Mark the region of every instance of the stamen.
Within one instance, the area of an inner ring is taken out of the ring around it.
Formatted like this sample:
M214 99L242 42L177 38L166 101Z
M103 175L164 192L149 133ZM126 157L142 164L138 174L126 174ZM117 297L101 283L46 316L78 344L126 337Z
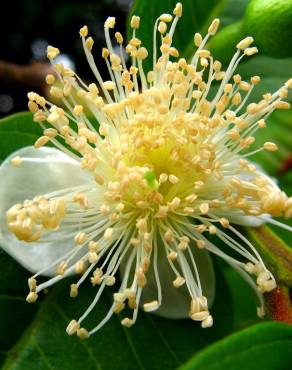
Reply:
M208 28L207 35L195 34L194 43L196 50L190 63L179 57L179 52L172 44L175 28L182 15L182 3L177 3L172 15L166 13L159 16L154 24L153 37L153 70L146 75L143 67L148 51L136 34L140 24L140 18L134 15L130 22L132 36L125 48L133 64L127 67L123 54L124 36L116 31L114 36L119 48L117 53L112 44L110 32L115 26L115 18L109 16L104 24L106 46L101 53L109 73L107 81L102 78L92 55L94 40L88 34L87 25L80 29L84 53L97 81L88 85L76 73L60 64L52 64L56 73L45 76L51 96L59 100L64 108L60 108L34 92L28 94L28 108L44 133L35 143L36 150L50 142L69 157L72 162L80 164L80 171L86 171L90 180L83 185L61 189L12 206L6 213L7 228L20 240L35 243L35 248L41 248L43 243L57 244L62 241L72 245L71 249L57 258L29 279L28 303L36 302L40 292L74 272L81 275L70 287L70 297L77 298L83 282L89 278L97 294L78 320L72 320L66 329L67 333L85 339L102 328L113 315L127 309L133 310L132 316L121 318L122 326L131 327L136 321L142 293L148 282L150 273L154 274L155 297L142 305L148 313L157 310L162 303L162 273L160 269L160 254L171 270L173 290L184 286L190 300L190 318L201 323L202 328L212 327L213 321L200 277L196 253L212 253L220 257L240 273L256 292L259 299L258 316L264 316L264 306L262 294L276 288L276 282L257 250L233 225L239 223L244 225L254 220L256 225L265 221L292 232L292 227L273 220L272 216L292 217L292 200L266 175L247 159L261 150L275 152L278 146L269 140L259 148L246 151L255 141L255 131L265 128L268 117L276 109L288 109L290 105L285 100L292 85L292 78L274 93L263 94L262 100L246 105L261 78L254 76L246 82L235 71L241 59L258 53L251 36L237 43L237 49L225 72L207 48L207 42L218 30L219 20L215 19ZM116 286L119 269L121 273L121 283L113 295L113 302L107 314L92 330L80 326L98 302L106 286ZM63 163L61 159L20 157L16 155L9 162L19 172L27 164L49 163L54 166ZM36 276L53 271L56 275L37 286ZM49 45L47 53L51 62L61 51ZM211 234L226 245L224 252L209 240ZM157 31L161 41L158 49Z

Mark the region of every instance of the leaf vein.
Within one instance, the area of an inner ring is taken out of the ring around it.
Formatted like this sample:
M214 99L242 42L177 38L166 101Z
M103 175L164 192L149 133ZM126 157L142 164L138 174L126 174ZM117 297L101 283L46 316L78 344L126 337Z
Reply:
M99 362L98 362L91 349L84 340L81 340L81 344L83 345L85 349L88 353L90 358L94 364L95 364L98 369L102 370L102 368ZM54 304L60 315L64 320L65 322L69 322L70 320L67 316L65 312L61 306L55 302L52 304Z

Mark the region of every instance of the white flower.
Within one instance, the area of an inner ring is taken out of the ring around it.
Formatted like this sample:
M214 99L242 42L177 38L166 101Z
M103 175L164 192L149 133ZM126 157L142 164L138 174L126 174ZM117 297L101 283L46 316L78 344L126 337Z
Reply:
M93 301L80 318L69 323L67 332L85 338L97 331L116 313L123 311L127 305L134 312L121 323L128 328L135 323L139 307L170 317L189 317L207 328L214 322L209 310L214 294L214 276L209 251L221 257L239 272L256 291L260 301L259 316L264 313L262 293L275 289L275 279L265 266L257 250L237 229L234 224L258 226L266 221L277 223L270 216L291 216L291 201L273 181L247 159L253 153L247 150L254 141L253 133L265 127L265 119L276 109L289 109L289 104L283 101L292 85L291 80L273 94L266 94L259 103L245 104L260 78L254 75L248 83L234 72L241 59L257 52L250 36L238 43L236 52L225 72L205 47L209 37L217 32L220 20L214 19L204 39L199 33L194 36L196 51L190 63L179 57L179 51L172 46L172 38L183 7L178 3L172 15L162 14L154 25L153 68L146 76L143 70L143 61L149 54L137 37L140 18L134 15L131 22L133 37L125 48L133 63L128 69L124 59L122 34L115 33L116 42L120 45L120 52L115 53L109 32L115 25L115 18L108 18L104 25L107 48L101 51L111 79L105 82L100 75L91 52L93 43L86 26L80 30L84 51L97 82L88 85L71 70L59 64L54 64L58 82L53 75L46 76L52 97L59 100L64 110L35 93L29 93L29 108L44 131L33 147L23 148L5 161L0 168L1 244L5 250L35 274L29 279L30 292L26 300L34 303L41 291L74 272L81 275L77 283L71 285L70 297L76 297L81 284L89 277L97 292ZM95 328L85 329L82 323L98 301L105 287L116 285L113 303L107 315ZM224 252L209 239L211 233L226 244ZM48 59L53 60L59 53L58 48L48 47ZM257 150L277 150L276 144L269 142ZM38 275L52 276L45 283L37 284ZM210 94L211 84L218 86L215 95ZM53 143L57 149L42 147L49 142ZM156 43L158 35L162 42L158 52ZM121 282L116 281L119 271Z

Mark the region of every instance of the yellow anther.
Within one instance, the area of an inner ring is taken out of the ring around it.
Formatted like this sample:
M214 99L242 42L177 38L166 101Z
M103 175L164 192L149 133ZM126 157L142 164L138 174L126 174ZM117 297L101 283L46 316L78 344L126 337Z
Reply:
M81 105L75 105L73 109L73 111L74 115L79 116L83 114L83 106Z
M259 76L254 76L252 77L251 78L251 83L255 85L259 83L261 79Z
M151 312L157 310L159 308L159 304L157 300L153 300L153 301L146 303L143 305L143 308L145 312Z
M202 38L201 34L199 33L195 33L194 38L194 43L196 47L199 47L201 44L203 39Z
M169 243L170 243L174 241L174 235L172 230L170 229L169 229L165 232L164 236L165 240Z
M173 184L177 184L179 182L179 178L176 176L172 174L170 176L169 174L168 180L169 178L169 182L171 182Z
M284 109L282 110L290 109L291 106L290 105L288 102L280 101L278 101L274 103L273 104L276 109Z
M211 36L215 35L218 29L220 24L220 20L217 18L215 18L212 22L208 29L208 34L212 35Z
M72 320L68 325L66 329L67 334L71 336L71 335L75 334L80 327L80 325L76 320Z
M56 58L60 53L59 49L51 46L48 46L47 49L47 55L48 59L52 60Z
M275 143L271 142L265 142L263 147L264 147L265 150L270 151L277 151L278 149L277 145Z
M203 321L202 319L201 327L204 328L208 328L213 326L213 319L211 315L208 315Z
M181 17L182 15L182 5L181 3L177 3L173 12L173 14L177 17Z
M85 42L86 48L91 52L94 42L93 38L92 37L88 37Z
M203 214L207 214L209 211L209 204L207 203L202 203L199 208L201 213Z
M168 260L170 261L174 261L176 260L178 255L177 252L174 251L170 252L167 256Z
M112 81L105 81L103 84L103 86L105 89L111 91L109 90L114 90L116 86L116 84Z
M104 238L105 240L109 240L112 239L113 235L113 230L114 232L113 228L107 228L104 233Z
M171 14L162 14L161 16L160 14L160 18L159 16L160 21L168 23L172 21L173 18Z
M12 161L10 161L13 166L17 167L21 165L22 161L23 161L21 157L17 156L14 157L10 160Z
M50 89L50 93L53 97L58 98L58 99L63 97L63 93L62 89L58 88L59 87L52 86Z
M48 74L46 77L46 82L48 85L52 85L55 81L55 76L51 74Z
M185 279L183 277L179 276L173 281L173 286L176 288L178 288L185 284Z
M78 329L77 330L77 335L80 339L85 340L83 339L88 339L90 335L89 335L88 331L84 328L80 328Z
M115 24L115 17L108 17L105 22L104 24L104 28L114 28Z
M138 16L134 16L136 15L132 16L130 24L131 28L136 29L138 29L140 25L140 17Z
M78 288L77 284L71 284L70 287L70 297L73 298L77 297L78 293Z
M251 37L250 36L246 37L246 38L242 40L236 45L237 49L241 50L245 50L247 48L253 43L254 39Z
M74 240L77 245L81 245L85 243L88 237L87 237L86 233L82 232L80 232L76 234L74 238Z
M251 56L258 53L258 49L255 47L250 47L252 48L247 48L244 50L244 54L248 56Z
M38 294L35 292L31 292L27 295L26 300L29 303L35 303L38 297Z
M83 274L85 271L85 265L83 261L81 260L79 260L75 265L75 270L76 274Z
M50 138L46 136L42 136L35 142L34 146L36 149L40 148L46 144L47 144L50 139Z
M102 51L102 57L105 59L107 59L109 55L109 50L107 48L103 48Z
M121 33L120 32L116 32L115 35L116 40L118 44L122 44L123 42L123 37Z
M129 328L134 324L133 320L129 318L124 318L121 322L122 325Z
M205 241L200 239L201 240L197 240L196 243L197 247L200 249L204 249L206 246L206 242Z
M148 55L148 52L146 48L144 47L142 47L138 49L137 54L137 58L141 59L142 60L146 59Z
M228 219L223 217L222 219L221 217L219 221L220 223L224 228L228 228L230 223L229 224L229 220Z
M86 37L88 36L88 28L86 25L82 27L79 32L80 36L85 38Z

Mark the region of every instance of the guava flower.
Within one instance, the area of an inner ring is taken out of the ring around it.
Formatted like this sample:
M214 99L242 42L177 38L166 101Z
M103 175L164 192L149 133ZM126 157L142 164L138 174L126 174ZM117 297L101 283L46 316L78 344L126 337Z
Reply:
M235 71L242 58L258 53L251 36L238 43L236 53L225 71L206 48L207 41L218 29L219 19L213 20L204 39L198 32L194 37L194 56L189 62L179 56L179 51L171 44L176 25L182 14L182 5L178 2L172 14L163 14L155 21L153 39L153 69L146 74L142 64L149 54L138 37L140 18L133 15L131 22L133 36L125 47L131 66L125 61L123 36L117 31L114 35L118 47L114 47L110 33L115 26L115 18L109 17L104 24L106 47L101 52L109 74L108 81L101 77L92 54L93 42L85 25L80 31L85 54L96 80L89 85L74 72L60 64L53 64L57 78L51 74L46 77L53 100L61 102L59 107L33 92L28 94L28 106L44 133L32 147L24 148L13 154L1 165L1 246L24 266L35 273L29 280L28 302L35 302L40 292L73 273L81 275L70 288L70 297L76 297L83 282L89 278L96 291L93 301L80 318L72 320L67 327L67 334L86 338L97 331L116 313L127 312L121 322L127 328L136 322L139 307L167 317L189 317L205 327L212 327L213 321L210 311L215 284L210 253L219 256L240 273L254 289L259 299L258 315L264 315L263 294L276 288L275 279L250 241L237 229L236 225L258 226L267 221L280 225L272 216L292 216L292 202L264 172L249 160L250 155L262 150L274 151L278 147L270 141L255 151L248 150L254 140L254 133L264 128L268 117L276 109L289 109L289 104L283 101L292 85L292 79L273 94L266 93L260 102L246 104L260 79L257 75L245 82ZM84 321L98 302L106 286L114 286L113 302L105 318L93 328L85 328ZM57 48L48 46L48 58L52 61L60 54ZM38 284L39 275L51 276L47 281ZM218 240L225 244L224 250L215 245ZM56 149L43 146L51 142Z

